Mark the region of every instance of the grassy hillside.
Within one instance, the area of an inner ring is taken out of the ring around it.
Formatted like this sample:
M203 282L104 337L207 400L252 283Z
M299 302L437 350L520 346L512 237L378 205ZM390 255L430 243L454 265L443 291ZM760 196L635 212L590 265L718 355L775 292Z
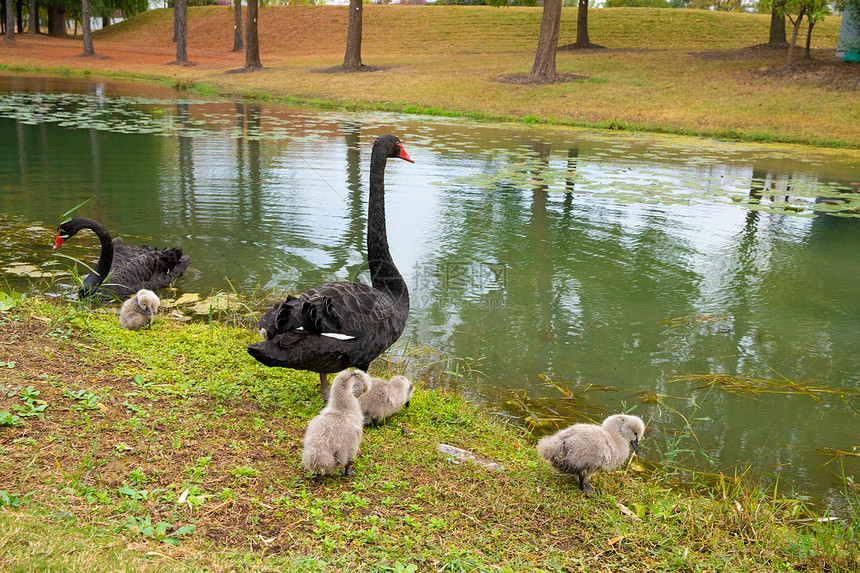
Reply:
M6 68L131 75L158 78L213 94L225 94L352 107L428 113L450 113L482 118L694 134L725 138L807 143L860 148L860 112L855 104L860 83L859 66L833 61L840 19L830 16L815 27L812 58L787 69L784 50L748 49L767 40L769 16L705 11L627 8L589 10L590 40L608 49L583 51L560 50L556 69L570 80L549 85L506 84L499 78L528 73L533 63L542 9L516 8L367 5L364 13L363 62L383 71L357 74L318 73L343 62L348 12L344 6L267 7L259 17L261 57L266 70L251 74L224 73L244 67L244 53L233 53L233 13L221 5L190 9L187 53L194 66L168 65L175 59L171 10L154 10L95 34L97 59L80 58L80 40L21 36L16 46L1 48ZM560 47L575 41L576 9L563 9Z
M364 7L362 50L368 54L499 54L535 50L542 12L540 8L517 7L497 8L478 6L389 6L370 4ZM665 9L615 8L589 10L589 30L592 42L616 49L685 50L731 49L767 42L770 16L757 14ZM348 13L344 6L274 6L260 10L261 50L265 53L287 55L335 54L342 58L345 45ZM196 43L202 48L214 40L230 50L233 42L233 15L231 10L211 6L190 9L188 39L192 50ZM163 9L151 11L96 33L96 40L105 39L134 43L152 39L153 31L160 37L172 38L172 10ZM836 48L840 17L829 17L815 27L813 48ZM563 8L559 46L575 42L577 9Z

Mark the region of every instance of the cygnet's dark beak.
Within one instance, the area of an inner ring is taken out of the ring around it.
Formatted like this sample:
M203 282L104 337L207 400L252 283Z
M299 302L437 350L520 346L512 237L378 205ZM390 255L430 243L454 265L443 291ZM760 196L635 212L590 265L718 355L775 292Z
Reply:
M153 314L151 308L147 308L146 311L147 311L147 315L151 315L150 316Z
M632 446L635 453L638 454L639 450L639 448L638 439L635 439L630 442Z

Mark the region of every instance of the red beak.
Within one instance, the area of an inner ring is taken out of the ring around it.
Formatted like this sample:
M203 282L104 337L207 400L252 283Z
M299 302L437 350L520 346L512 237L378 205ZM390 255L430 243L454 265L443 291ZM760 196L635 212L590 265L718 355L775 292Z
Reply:
M398 157L411 163L415 162L408 154L405 150L401 144L400 146L401 152L399 156Z
M57 237L56 242L53 248L53 249L57 249L58 248L64 243L65 239L61 235L61 231L57 231Z

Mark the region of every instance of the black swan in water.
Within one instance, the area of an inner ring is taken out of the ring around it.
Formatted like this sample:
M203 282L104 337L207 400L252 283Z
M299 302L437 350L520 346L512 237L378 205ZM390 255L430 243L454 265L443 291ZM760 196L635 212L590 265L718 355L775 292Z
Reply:
M398 138L392 135L382 135L374 142L371 156L367 235L367 250L372 286L350 282L333 282L309 289L297 297L289 296L261 317L259 327L266 340L248 346L248 353L265 365L319 372L322 398L328 400L327 375L352 366L366 371L371 362L399 338L405 326L409 310L409 297L406 283L392 260L387 239L384 198L384 174L387 158L399 158L414 163L413 159L407 154Z
M136 293L141 289L154 290L168 286L171 282L184 273L189 263L189 257L183 254L180 248L155 249L144 245L139 247L125 245L122 239L118 237L112 240L110 235L103 225L93 219L83 218L74 218L58 226L55 250L68 239L83 229L90 229L98 236L101 244L101 253L95 269L85 277L83 286L78 293L82 297L97 297L105 299L124 299Z

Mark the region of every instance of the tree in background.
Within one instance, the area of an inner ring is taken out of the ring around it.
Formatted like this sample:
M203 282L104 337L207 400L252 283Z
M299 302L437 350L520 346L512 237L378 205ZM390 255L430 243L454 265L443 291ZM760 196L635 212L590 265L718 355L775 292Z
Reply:
M234 10L234 45L232 51L235 52L240 52L243 48L243 34L241 10L242 0L234 0L233 4Z
M529 75L529 80L539 82L552 82L557 78L556 67L556 53L560 28L561 6L561 0L544 0L543 12L538 46L533 67Z
M786 61L786 66L791 65L798 35L804 16L809 21L806 45L806 57L810 56L811 35L815 23L822 20L829 11L826 0L783 0L780 5L774 4L782 16L788 18L792 25L792 33Z
M804 58L811 58L811 38L814 26L818 22L824 19L826 15L830 14L829 6L826 0L813 0L807 15L808 28L805 49Z
M65 3L60 0L51 0L46 5L48 16L48 35L55 37L65 37L67 33L66 14L66 10Z
M91 57L95 56L91 26L91 4L90 0L82 0L82 8L81 17L83 41L83 56L87 57Z
M789 46L788 45L786 30L785 17L784 12L781 12L781 7L785 4L785 0L774 0L771 10L771 17L768 46L782 48Z
M588 8L589 0L578 0L577 19L577 33L574 47L581 48L586 48L590 46L590 43L588 31Z
M259 50L258 29L257 15L258 11L258 0L247 0L247 7L246 36L246 61L243 70L247 72L259 70L263 68L260 58Z
M187 56L187 4L186 0L174 0L174 30L176 46L176 59L174 63L182 65L186 65L190 63Z
M36 0L29 0L29 19L28 32L31 34L37 34L39 31L39 17L38 6Z
M362 68L361 55L362 23L363 15L363 0L350 0L349 5L348 31L346 51L343 66L344 69L356 70Z
M15 29L14 24L15 20L14 11L14 0L5 0L5 36L4 41L9 44L15 44Z

